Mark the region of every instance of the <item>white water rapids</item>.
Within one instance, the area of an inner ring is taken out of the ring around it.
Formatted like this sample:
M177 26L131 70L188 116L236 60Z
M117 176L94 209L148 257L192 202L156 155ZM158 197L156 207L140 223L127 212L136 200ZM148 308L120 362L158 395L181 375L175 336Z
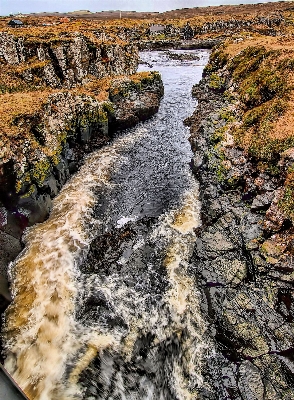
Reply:
M29 229L25 237L26 247L10 269L13 286L13 302L6 315L6 368L31 400L80 399L196 399L203 384L201 364L207 348L204 338L205 326L200 314L197 282L186 272L196 237L194 230L200 225L197 183L189 170L188 163L192 156L187 139L188 133L181 121L192 112L195 104L190 95L191 86L199 80L208 55L205 51L195 51L200 60L180 61L170 60L162 53L146 53L141 56L154 63L156 69L162 72L166 90L159 113L150 120L123 134L106 147L88 157L83 166L70 180L55 199L53 209L48 220ZM100 237L106 240L115 235L120 239L100 250L104 255L95 261L95 240Z

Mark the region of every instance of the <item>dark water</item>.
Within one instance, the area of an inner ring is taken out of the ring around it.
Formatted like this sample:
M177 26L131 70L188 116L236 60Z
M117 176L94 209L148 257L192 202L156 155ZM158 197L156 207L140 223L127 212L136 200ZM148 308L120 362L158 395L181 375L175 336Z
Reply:
M133 145L128 151L123 154L125 158L119 170L111 177L117 188L111 193L113 197L107 214L112 223L119 221L123 218L136 219L146 216L159 216L171 208L176 207L184 191L190 186L191 178L189 171L189 163L192 157L190 145L187 139L189 130L183 124L183 120L189 116L195 108L197 102L191 96L191 89L193 84L198 82L201 78L203 68L208 59L208 51L174 51L173 53L199 54L199 60L187 61L173 60L168 57L165 52L141 52L141 60L152 64L154 70L160 71L164 84L165 94L158 113L152 119L133 129L132 132L144 131L142 138ZM140 65L139 71L150 70L148 66Z
M15 314L10 316L9 326L12 332L17 329L7 346L7 368L30 397L36 399L151 399L195 399L203 389L202 363L207 351L204 335L206 327L200 313L197 283L186 273L196 237L194 231L200 225L198 193L198 186L190 170L189 164L192 154L188 140L189 131L183 124L183 120L191 114L196 105L190 94L192 85L198 82L209 55L207 51L182 52L199 56L199 60L172 60L164 52L146 52L140 56L162 74L165 91L158 114L134 128L122 133L108 146L89 156L81 169L65 186L55 200L53 211L48 221L31 229L27 237L27 246L23 255L14 266L14 290L21 300L16 296ZM24 306L21 291L25 283L29 282L34 295Z

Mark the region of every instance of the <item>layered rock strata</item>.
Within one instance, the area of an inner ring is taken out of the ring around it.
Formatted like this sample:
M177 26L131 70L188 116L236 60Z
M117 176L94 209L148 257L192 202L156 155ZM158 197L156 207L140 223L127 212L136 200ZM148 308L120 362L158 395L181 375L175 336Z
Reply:
M24 86L31 88L40 87L45 85L54 88L71 88L77 85L87 83L92 76L100 79L107 76L127 74L132 74L136 72L138 63L138 47L129 43L120 42L120 44L104 42L93 34L93 38L78 32L46 37L45 33L38 38L22 36L18 37L6 32L0 32L0 59L3 66L9 66L10 82L13 78L22 81ZM21 86L13 87L4 81L0 88L2 92L23 90Z

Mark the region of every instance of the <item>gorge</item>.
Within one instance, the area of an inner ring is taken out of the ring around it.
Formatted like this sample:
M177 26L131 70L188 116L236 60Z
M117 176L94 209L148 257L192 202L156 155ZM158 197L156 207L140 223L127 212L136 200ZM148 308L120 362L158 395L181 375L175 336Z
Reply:
M3 351L5 366L30 399L180 399L235 400L293 399L293 186L293 45L291 5L279 4L266 15L234 13L234 21L217 13L200 22L190 18L194 39L187 41L180 37L182 27L173 22L162 38L146 38L145 23L123 30L115 24L106 26L104 39L98 44L88 32L73 33L76 26L65 35L43 37L7 39L7 33L1 35L0 53L4 67L9 64L9 80L4 80L2 99L8 116L13 106L13 119L5 119L2 107L0 227L2 274L8 270L12 302L4 314ZM139 54L141 62L137 71L138 55L135 44L139 36L140 48L152 48ZM2 293L4 309L11 299L6 287ZM122 32L118 42L112 43L113 32Z

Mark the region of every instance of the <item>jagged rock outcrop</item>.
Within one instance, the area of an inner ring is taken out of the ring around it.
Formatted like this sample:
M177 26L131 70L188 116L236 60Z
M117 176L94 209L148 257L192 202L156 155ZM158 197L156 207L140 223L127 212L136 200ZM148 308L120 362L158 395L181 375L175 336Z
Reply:
M58 37L48 39L44 38L17 37L5 32L0 32L0 60L5 64L10 65L10 73L13 73L27 84L38 86L42 84L55 88L63 87L68 88L87 82L90 75L100 78L107 76L128 74L132 74L136 72L138 63L138 51L135 45L128 43L122 43L118 44L92 40L81 33L59 35Z
M137 82L133 80L124 78L125 79L116 79L111 86L109 92L109 99L114 105L114 119L111 126L115 130L127 128L134 125L140 121L144 121L158 111L159 103L158 99L162 97L164 90L160 75L155 73L156 74L152 74L152 81L148 76ZM140 90L138 90L138 85L140 86Z
M158 110L160 99L163 94L163 86L160 75L156 72L139 74L128 77L114 79L109 90L110 96L108 101L100 102L85 94L78 94L68 91L54 93L50 95L45 103L37 112L30 115L18 116L17 121L19 132L15 139L10 138L1 150L0 179L0 245L4 250L4 254L0 261L0 270L5 269L8 263L17 255L21 248L20 238L24 229L29 226L46 218L52 206L52 201L71 174L75 172L81 164L84 154L93 151L109 141L115 131L132 126L141 120L147 119ZM26 132L21 131L23 125Z
M186 40L159 39L161 40L155 38L151 40L143 40L138 43L140 50L160 50L173 49L182 50L205 49L210 49L219 44L224 40L224 37L219 37L215 38L211 38Z
M234 18L226 20L219 20L212 22L206 22L201 26L195 27L194 31L194 35L204 34L209 33L233 32L237 32L243 29L250 30L259 30L255 27L262 25L266 28L269 28L268 34L275 34L277 28L279 28L285 21L285 17L279 12L258 16L254 18Z
M199 103L196 111L187 123L191 125L191 144L195 154L193 162L194 171L200 183L203 225L200 229L194 252L191 273L196 275L202 289L202 310L209 323L209 331L218 351L207 359L206 379L210 384L209 399L294 399L293 368L294 329L293 324L293 270L292 255L293 229L291 221L282 210L281 203L286 168L293 164L292 149L283 154L279 163L280 174L261 168L255 158L236 145L227 125L232 113L236 119L235 130L241 123L241 118L244 112L244 105L233 96L238 85L226 67L230 61L219 57L220 64L217 71L206 70L206 75L198 86L193 89ZM246 63L246 71L251 71Z
M261 13L260 15L248 13L224 16L219 15L207 16L206 21L200 18L192 18L183 26L176 23L170 23L161 26L165 28L156 32L150 32L150 27L146 30L141 32L140 38L134 38L137 42L140 50L151 49L160 50L169 48L184 49L211 48L220 43L224 38L229 37L233 34L244 31L253 33L257 32L261 34L273 36L280 35L289 23L286 16L279 9L278 11L267 13Z

